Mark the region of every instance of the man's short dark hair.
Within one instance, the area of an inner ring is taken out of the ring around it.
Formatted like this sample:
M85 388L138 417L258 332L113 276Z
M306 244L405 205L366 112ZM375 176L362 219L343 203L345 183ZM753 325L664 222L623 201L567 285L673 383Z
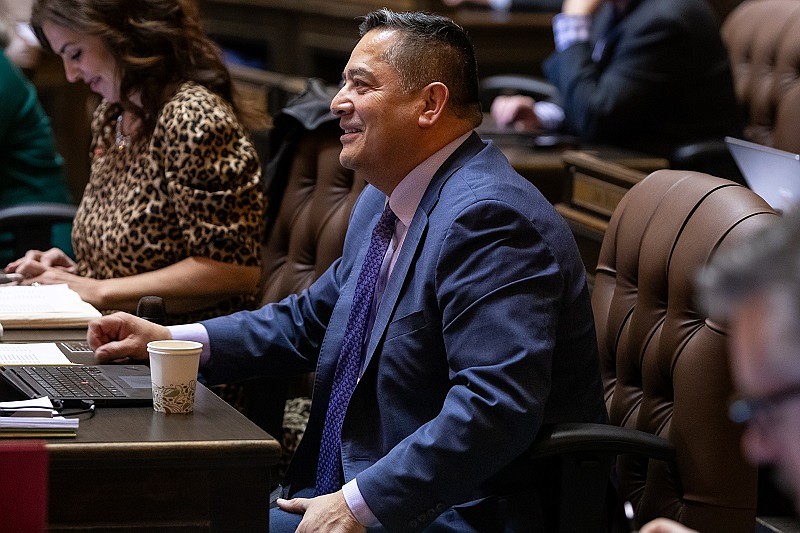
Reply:
M433 82L440 82L448 87L454 111L459 117L469 119L477 126L482 119L479 95L479 82L474 51L470 38L463 28L447 17L423 12L395 12L385 8L369 13L358 28L362 37L373 29L397 30L401 34L396 42L386 50L384 59L398 72L402 89L406 91L418 90Z

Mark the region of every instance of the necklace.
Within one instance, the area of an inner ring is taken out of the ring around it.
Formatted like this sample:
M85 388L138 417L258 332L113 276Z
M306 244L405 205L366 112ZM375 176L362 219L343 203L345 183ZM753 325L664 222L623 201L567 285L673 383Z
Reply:
M130 135L124 135L122 126L123 118L123 114L121 113L117 118L116 122L115 139L115 146L118 151L122 151L126 149L131 143L131 139Z

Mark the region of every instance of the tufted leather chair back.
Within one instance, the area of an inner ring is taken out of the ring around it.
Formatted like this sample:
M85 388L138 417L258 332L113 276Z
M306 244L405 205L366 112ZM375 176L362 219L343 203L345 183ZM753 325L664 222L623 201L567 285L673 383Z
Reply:
M800 152L800 136L797 126L800 122L800 5L797 0L745 0L728 15L722 26L722 35L729 53L737 99L743 107L745 127L744 137L757 143L796 153Z
M723 179L688 171L660 170L648 176L629 191L615 210L602 244L592 297L606 398L611 423L656 434L669 440L676 448L676 461L672 463L622 456L618 462L621 497L634 503L639 524L658 516L668 516L700 531L753 532L757 497L757 471L740 455L740 429L727 420L727 405L733 391L728 365L725 333L721 325L712 323L694 302L693 278L717 250L734 245L746 234L776 219L776 213L756 194L744 187Z
M341 254L351 211L356 199L367 183L339 164L340 144L338 122L325 122L312 130L303 130L294 144L291 153L285 154L289 159L285 172L274 178L286 185L279 197L274 196L269 200L279 205L273 220L268 220L262 244L262 270L260 288L261 305L280 300L288 295L299 292L311 285ZM242 401L244 413L266 431L280 439L283 433L284 406L288 397L311 396L313 373L291 381L281 377L266 377L244 382ZM284 442L286 450L293 450L297 442Z
M341 255L351 209L358 195L367 183L340 165L338 157L341 150L339 123L330 122L305 133L297 143L289 169L286 186L277 215L265 235L262 251L262 304L276 301L306 288L315 280Z

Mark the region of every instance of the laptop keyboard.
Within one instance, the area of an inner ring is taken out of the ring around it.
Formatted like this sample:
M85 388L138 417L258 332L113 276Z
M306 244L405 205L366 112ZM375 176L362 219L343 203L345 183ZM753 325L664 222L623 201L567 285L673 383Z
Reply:
M87 341L63 341L60 343L69 353L92 353L93 351L89 345Z
M99 368L92 366L56 366L50 367L41 366L37 367L22 367L23 371L45 389L51 398L101 398L124 397L128 396L124 393L118 387L104 376Z

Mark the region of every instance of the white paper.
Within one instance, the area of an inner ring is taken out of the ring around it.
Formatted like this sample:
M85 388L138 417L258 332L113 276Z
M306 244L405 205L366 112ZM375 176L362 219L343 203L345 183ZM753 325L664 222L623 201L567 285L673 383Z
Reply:
M55 343L21 343L17 344L9 343L0 343L0 366L23 365L73 365Z
M77 293L69 289L67 284L57 284L55 285L25 286L16 286L0 287L0 314L10 314L40 312L58 312L74 308L82 302Z
M16 401L0 402L0 408L18 410L13 416L0 417L0 429L37 429L41 428L74 429L78 428L79 424L79 419L68 419L58 415L58 412L53 407L51 400L47 397L43 397L26 400ZM49 416L33 415L29 416L20 416L19 411L24 411L28 408L32 408L36 410L43 407L51 409Z
M89 320L101 317L100 312L88 303L83 301L77 293L69 288L65 283L54 285L26 286L0 286L0 322L6 329L19 328L54 327L81 327L87 325Z
M13 429L28 430L44 428L69 429L75 429L79 427L79 420L76 418L50 417L26 417L12 416L10 417L0 417L0 429Z
M11 409L18 409L26 407L32 407L36 408L41 407L47 407L53 410L53 406L49 397L42 397L24 400L0 402L0 408Z
M0 402L0 409L13 410L17 412L13 415L18 417L20 412L30 412L32 416L39 417L43 416L50 417L58 416L58 412L54 409L51 400L46 395L44 397L15 401Z

